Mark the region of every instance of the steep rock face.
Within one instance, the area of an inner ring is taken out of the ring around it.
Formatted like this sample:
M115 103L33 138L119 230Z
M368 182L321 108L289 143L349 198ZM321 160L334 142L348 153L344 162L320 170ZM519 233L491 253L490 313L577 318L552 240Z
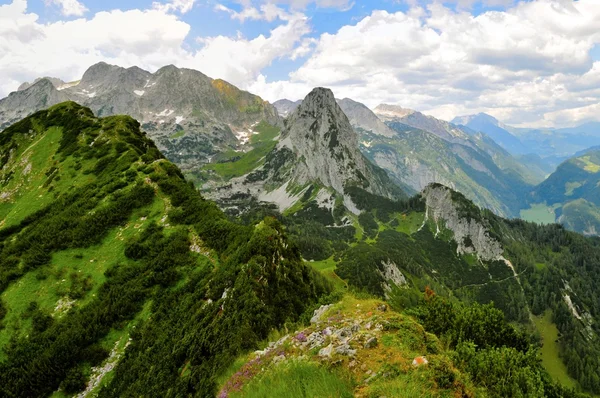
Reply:
M34 112L68 100L68 96L58 90L49 79L43 78L23 90L11 93L5 98L0 100L0 130L17 121L22 119Z
M455 199L452 194L459 195L448 188L438 184L432 184L423 190L422 195L426 202L426 219L432 219L438 226L441 224L454 233L454 238L458 247L457 249L460 254L476 253L481 260L485 261L502 260L503 249L500 243L490 235L487 228L477 218L473 218L462 213L460 207L462 204Z
M292 180L297 184L302 185L312 180L317 180L327 186L331 187L339 193L343 193L346 186L351 185L357 185L374 194L387 197L393 196L392 192L386 179L385 174L377 170L364 157L359 151L357 134L353 130L347 117L336 102L331 90L322 88L316 88L306 97L302 103L289 117L286 121L286 127L282 133L278 149L290 148L300 161L294 169Z
M340 107L346 115L354 128L364 129L364 130L388 137L393 137L396 133L392 130L367 107L363 104L348 98L346 98L337 101Z
M7 124L53 104L68 100L73 100L90 108L97 116L108 116L118 114L126 114L137 119L166 156L185 170L194 170L211 159L216 154L230 150L244 150L248 135L252 135L252 128L261 121L280 126L281 121L275 108L267 102L224 81L212 79L198 71L178 68L172 65L163 67L153 74L137 67L125 68L98 62L87 70L79 82L63 84L57 78L54 83L44 78L28 89L14 93L0 103L0 124ZM54 86L60 84L60 91Z
M315 185L326 188L342 198L347 209L355 213L359 212L346 193L346 188L354 186L383 197L396 198L404 196L403 192L391 182L385 172L368 161L359 150L358 137L346 116L337 103L331 90L323 88L315 88L285 120L285 125L277 145L266 157L264 165L244 176L230 180L225 187L207 190L206 195L217 199L249 194L263 201L277 203L281 211L289 208L300 199L309 187ZM331 208L335 200L329 195L327 201Z

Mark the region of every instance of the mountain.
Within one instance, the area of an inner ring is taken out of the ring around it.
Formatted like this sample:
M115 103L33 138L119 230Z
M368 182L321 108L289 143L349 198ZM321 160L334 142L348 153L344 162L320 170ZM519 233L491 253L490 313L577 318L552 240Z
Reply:
M15 122L20 120L36 111L40 110L64 101L68 100L68 96L64 93L56 89L51 80L45 78L40 80L20 91L10 93L8 97L0 100L0 128L4 128Z
M432 116L425 115L420 112L394 105L380 104L372 111L384 121L390 122L401 123L411 127L430 132L443 139L448 141L452 141L456 139L462 140L466 139L467 134L446 121L443 121Z
M137 122L128 116L96 117L91 110L69 101L34 114L0 132L0 396L200 396L313 395L348 395L399 396L411 394L478 396L583 396L560 386L555 380L564 380L585 391L599 391L598 295L600 256L597 242L554 225L540 226L518 220L506 220L479 208L461 194L439 184L430 185L420 194L406 199L357 149L358 136L328 89L314 89L288 119L277 143L277 129L259 128L274 143L263 165L243 177L273 187L289 184L294 192L306 189L299 201L282 213L272 205L257 202L235 222L202 196L174 164L165 159ZM540 355L538 341L551 346Z
M216 380L239 354L256 348L268 333L289 321L296 322L301 314L331 290L330 284L304 264L296 247L288 241L283 227L272 217L248 226L231 222L213 203L202 198L174 164L166 160L135 120L127 116L95 117L90 109L69 101L35 113L0 132L0 396L130 396L140 394L146 396L216 396Z
M294 102L286 99L282 99L273 103L273 106L277 109L278 113L281 117L285 117L289 115L291 113L299 106L302 101L300 100Z
M0 101L0 125L6 126L33 112L68 99L89 107L98 116L126 114L138 120L163 153L172 161L188 173L195 171L217 154L229 151L245 151L249 136L254 132L253 127L262 122L279 126L280 120L275 108L259 97L238 89L234 86L222 80L210 78L198 71L166 66L152 74L137 67L126 68L100 63L90 67L79 82L68 84L54 83L61 84L58 88L47 79L43 79L27 89L11 93L8 98Z
M465 126L475 131L484 133L491 137L496 143L509 152L514 155L520 155L527 154L531 152L530 148L526 147L519 139L506 130L498 120L492 116L484 113L477 113L479 114L464 116L459 116L452 120L453 124Z
M402 197L405 195L389 179L384 171L373 165L363 156L359 149L358 138L348 119L336 101L331 90L323 88L315 88L285 120L285 126L281 133L278 141L265 157L264 163L247 174L227 181L225 189L214 190L210 184L206 192L210 196L220 199L242 193L248 193L262 201L277 203L280 210L284 211L305 199L317 200L320 206L333 211L336 196L341 199L346 208L357 213L356 207L347 191L351 188L357 188L376 195L388 198Z
M530 171L486 135L472 131L415 111L392 105L379 105L373 112L360 103L347 99L339 102L342 108L349 117L360 138L361 150L369 159L389 173L393 180L407 192L412 193L419 192L432 182L436 182L451 186L459 190L482 206L492 209L500 214L513 216L517 214L522 204L522 198L532 185L541 181L543 176ZM386 120L384 127L374 119Z
M382 136L391 137L395 135L395 132L391 129L365 105L348 98L346 98L337 101L340 107L349 119L352 126L356 129L362 129Z
M543 182L536 187L531 194L530 199L533 206L542 203L551 208L555 215L556 221L564 225L569 229L589 235L600 235L600 149L591 149L565 161Z

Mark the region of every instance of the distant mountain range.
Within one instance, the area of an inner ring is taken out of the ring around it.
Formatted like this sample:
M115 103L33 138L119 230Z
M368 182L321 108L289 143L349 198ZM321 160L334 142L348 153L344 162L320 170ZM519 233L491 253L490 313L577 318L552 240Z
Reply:
M21 86L19 91L11 93L7 98L0 100L0 129L36 111L67 100L72 100L88 107L98 116L126 114L138 120L164 154L186 171L196 170L219 152L242 149L252 133L252 128L262 120L275 126L281 123L275 108L267 102L222 80L210 78L198 71L165 66L153 74L136 67L126 68L100 63L90 67L79 82L65 83L59 79L47 78L39 79L32 84L26 83Z

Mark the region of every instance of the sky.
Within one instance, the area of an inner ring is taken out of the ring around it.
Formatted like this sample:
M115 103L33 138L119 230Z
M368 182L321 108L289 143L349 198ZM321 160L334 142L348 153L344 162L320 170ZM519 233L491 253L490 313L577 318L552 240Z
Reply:
M600 0L191 0L0 0L0 99L16 89L22 83L43 76L57 77L67 81L78 80L89 66L101 61L126 67L135 65L152 72L167 64L196 69L214 78L222 78L271 102L282 98L301 99L315 86L331 87L337 98L348 97L372 107L381 103L396 104L447 120L459 115L487 112L505 123L519 127L567 127L590 121L600 121Z

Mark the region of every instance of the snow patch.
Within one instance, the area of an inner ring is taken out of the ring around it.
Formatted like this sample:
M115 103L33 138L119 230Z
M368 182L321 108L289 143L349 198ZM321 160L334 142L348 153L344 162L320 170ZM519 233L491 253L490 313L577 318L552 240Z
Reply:
M184 120L186 119L182 116L176 116L176 124L179 124Z
M243 145L247 144L248 143L250 138L251 132L247 132L241 131L243 132L236 132L234 133L239 142Z
M86 95L90 98L94 98L96 96L96 92L93 92Z
M145 91L143 90L134 90L134 93L139 96L143 96L145 93Z
M371 142L364 141L360 142L363 143L361 144L368 148L371 147L372 143L371 145Z

